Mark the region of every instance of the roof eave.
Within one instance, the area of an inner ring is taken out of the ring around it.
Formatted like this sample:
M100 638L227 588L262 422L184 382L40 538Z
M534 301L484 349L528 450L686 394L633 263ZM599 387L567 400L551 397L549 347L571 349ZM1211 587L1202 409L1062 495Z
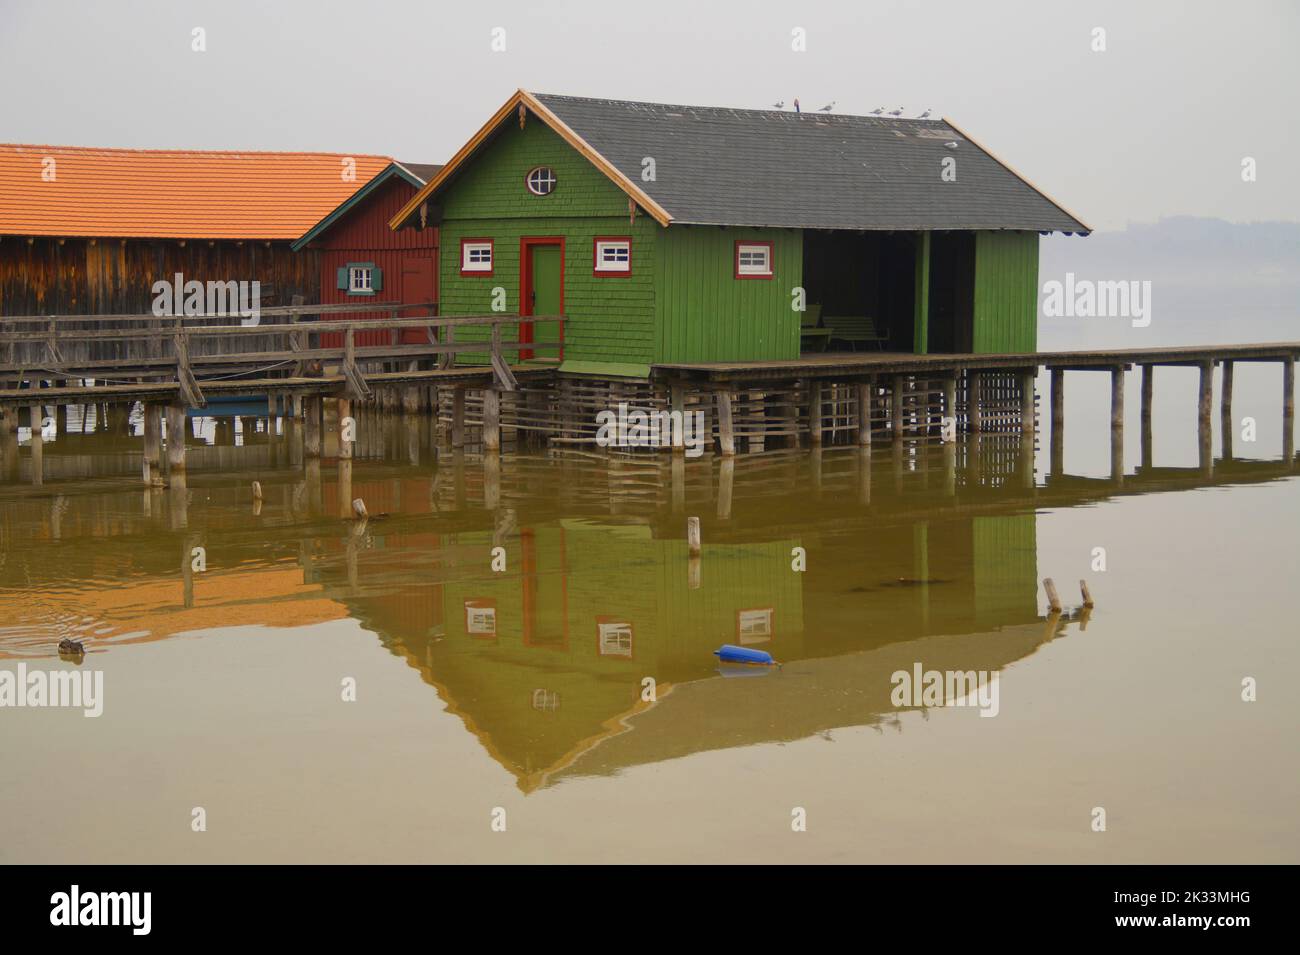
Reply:
M398 162L393 161L334 209L303 235L292 242L291 250L297 252L328 230L383 183L395 176L402 178L418 190L424 185L422 181Z

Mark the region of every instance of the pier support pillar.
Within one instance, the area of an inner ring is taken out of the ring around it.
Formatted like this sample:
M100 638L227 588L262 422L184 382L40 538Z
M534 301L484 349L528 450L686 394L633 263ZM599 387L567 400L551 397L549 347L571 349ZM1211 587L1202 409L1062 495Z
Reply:
M166 434L166 449L169 473L174 476L184 475L186 467L186 457L185 440L188 423L185 406L177 404L168 404L166 412L167 423Z
M1036 375L1034 371L1028 371L1019 375L1021 431L1025 434L1033 434L1035 430L1035 387Z
M720 451L724 457L735 456L735 436L733 414L733 393L727 390L719 390L716 394Z
M490 452L498 452L500 448L500 392L495 388L488 388L483 390L483 440L484 450Z
M355 438L355 420L350 420L352 416L351 399L342 397L337 400L337 412L339 433L338 442L338 456L339 460L351 460L353 456L353 446ZM350 497L347 503L350 507Z
M305 458L311 459L320 457L322 450L322 399L317 396L304 396L302 404L304 418L303 423L303 446Z
M1295 361L1289 357L1283 362L1283 453L1284 461L1289 465L1294 463L1295 456L1294 433L1295 403Z
M1212 425L1213 361L1204 361L1199 366L1198 409L1197 415L1198 435L1198 453L1200 470L1207 475L1212 471Z
M1122 365L1111 369L1111 479L1119 483L1123 479L1124 397L1125 370Z
M823 406L825 399L825 385L819 380L812 379L807 382L807 409L809 438L812 445L819 448L823 441Z
M956 402L956 389L957 383L955 373L954 377L945 378L943 382L943 406L942 417L951 419L955 433L958 418ZM941 421L941 434L944 429Z
M871 399L874 388L872 381L857 383L856 392L858 414L856 444L863 448L869 460L871 440Z
M143 475L145 486L153 486L161 481L162 408L160 404L147 401L143 406L143 425L144 456Z
M451 442L453 449L459 449L464 447L466 391L465 387L455 387L453 391L452 414Z
M43 484L43 419L44 409L42 405L32 405L29 410L31 429L31 473L30 478L32 484L38 486Z
M1234 361L1226 360L1221 363L1221 374L1220 427L1221 433L1222 457L1226 460L1231 460L1233 456L1233 446L1234 430L1232 416L1232 402L1234 382Z
M1050 374L1051 431L1050 438L1050 469L1053 477L1058 477L1064 472L1063 459L1064 437L1064 380L1065 368L1051 368Z
M1155 367L1151 365L1142 365L1141 370L1141 404L1140 425L1141 447L1141 465L1144 470L1150 470L1153 466L1153 451L1152 412L1154 375Z
M897 375L892 378L891 391L891 439L896 442L902 440L904 409L904 391L906 387L906 377Z
M967 376L968 387L967 392L967 407L968 429L971 434L979 434L982 429L982 375L976 371L968 371Z
M671 450L674 455L684 455L685 449L684 437L685 425L685 402L684 387L678 383L669 386L669 400L670 420L680 420L681 425L674 425L670 436Z

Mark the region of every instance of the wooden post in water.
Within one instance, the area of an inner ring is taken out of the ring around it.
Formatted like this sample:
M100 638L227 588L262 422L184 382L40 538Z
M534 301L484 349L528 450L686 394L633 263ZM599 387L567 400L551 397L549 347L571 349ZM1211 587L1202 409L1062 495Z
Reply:
M305 457L311 459L320 457L322 450L322 399L318 396L311 395L303 397L303 411L304 419L303 444Z
M981 375L978 371L970 370L967 373L967 407L968 429L971 434L979 434L982 429L982 400Z
M494 452L500 451L500 392L495 388L490 388L483 389L483 443L485 451Z
M891 441L898 442L902 440L903 420L904 409L903 405L906 382L906 378L900 374L892 377L891 388Z
M38 486L43 484L43 416L44 410L42 405L32 405L29 411L31 430L31 440L30 444L31 454L31 483Z
M1197 417L1198 427L1198 452L1200 469L1204 474L1212 473L1212 427L1213 361L1202 361L1199 366L1198 411Z
M870 455L871 437L871 399L874 388L872 380L856 384L856 393L858 413L856 444L864 449L868 459Z
M465 421L466 389L462 386L458 386L453 389L451 445L455 449L463 448L465 435Z
M1140 425L1141 447L1141 465L1144 471L1151 469L1153 464L1152 409L1153 399L1154 365L1141 365L1141 404Z
M1295 457L1294 434L1295 402L1295 362L1293 357L1287 357L1283 364L1283 458L1288 465L1293 465Z
M685 449L684 437L685 427L685 404L684 387L680 384L672 384L669 389L670 416L671 428L670 440L672 453L676 456L684 455Z
M1221 383L1220 420L1222 455L1225 460L1231 460L1233 456L1233 446L1234 430L1232 418L1232 403L1234 383L1234 361L1225 359L1221 364Z
M734 457L724 457L719 463L719 484L717 508L717 516L722 520L729 520L731 516L734 481L735 465Z
M1043 586L1048 599L1050 613L1059 614L1062 610L1062 605L1053 580L1051 577L1043 579Z
M942 416L951 419L955 433L958 417L956 403L956 389L957 383L955 374L951 377L945 378L943 382L943 409ZM941 420L941 434L943 429Z
M701 537L700 518L692 516L687 518L687 531L688 553L691 556L699 556L701 552Z
M349 460L353 458L353 447L355 435L355 420L349 421L352 417L351 400L345 397L341 397L337 399L338 437L338 459L343 460Z
M144 482L148 486L152 486L161 480L161 474L162 410L160 404L153 402L146 402L143 407L144 466L143 471Z
M728 390L719 390L716 394L720 450L724 457L735 456L735 437L733 417L733 393Z
M1051 430L1050 443L1050 469L1053 477L1060 477L1063 473L1064 421L1064 368L1051 368L1050 375Z
M183 475L186 469L186 457L185 440L188 421L185 406L173 403L167 406L166 449L169 473L174 476Z
M1124 401L1125 367L1117 366L1111 369L1111 480L1122 481L1124 468L1123 461Z
M1027 434L1033 434L1035 430L1035 372L1032 370L1022 373L1019 378L1020 388L1020 402L1021 432Z

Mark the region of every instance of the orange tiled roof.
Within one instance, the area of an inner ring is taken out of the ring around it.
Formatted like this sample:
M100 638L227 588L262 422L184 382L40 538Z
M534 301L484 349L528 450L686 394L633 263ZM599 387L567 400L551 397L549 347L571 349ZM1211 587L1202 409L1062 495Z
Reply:
M0 234L27 236L228 239L296 239L392 162L383 156L318 153L105 149L99 148L0 144ZM342 177L344 158L355 159L355 181ZM52 182L42 178L47 156L54 161Z

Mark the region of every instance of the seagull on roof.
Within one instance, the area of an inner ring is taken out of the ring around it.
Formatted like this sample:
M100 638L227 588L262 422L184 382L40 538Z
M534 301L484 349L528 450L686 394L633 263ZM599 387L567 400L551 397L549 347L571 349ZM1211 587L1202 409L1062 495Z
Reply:
M882 106L870 111L870 115L878 116L884 113L884 107Z
M822 107L820 107L818 111L827 112L831 112L835 104L835 100L830 102Z
M932 109L928 108L918 116L919 119L927 119L931 115Z
M901 116L903 111L903 107L901 106L894 110L889 111L888 115L896 117Z
M783 109L785 105L783 101L779 101L773 104L772 103L772 108L777 109Z

